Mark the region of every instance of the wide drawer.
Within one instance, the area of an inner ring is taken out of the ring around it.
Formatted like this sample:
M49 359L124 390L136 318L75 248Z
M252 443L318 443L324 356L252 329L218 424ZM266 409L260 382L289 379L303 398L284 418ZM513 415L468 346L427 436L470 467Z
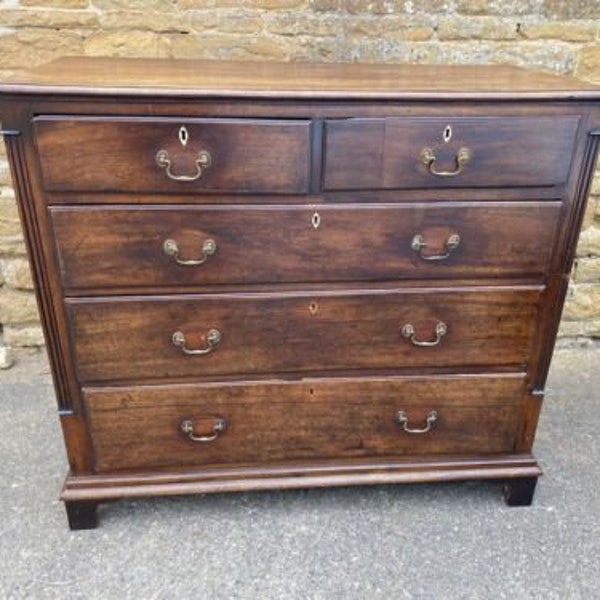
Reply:
M285 120L199 119L40 116L34 119L35 136L40 158L44 187L50 191L102 191L195 193L200 190L212 191L303 193L307 191L309 178L310 122Z
M108 208L52 207L51 212L63 282L68 289L203 285L208 284L382 280L460 277L543 277L548 270L561 209L558 201L496 204L441 204L359 206L279 207L116 207Z
M85 389L84 394L98 471L207 464L268 463L286 460L351 458L355 457L434 454L509 453L514 450L523 414L524 383L522 376L466 376L425 378L415 377L382 379L312 380L297 382L244 383Z
M323 179L326 190L397 188L553 186L564 183L567 179L579 120L578 116L498 117L449 117L397 118L378 118L331 120L326 123L326 154Z
M67 299L79 379L83 381L136 380L280 372L399 368L504 365L519 366L526 363L541 296L540 287L519 288L473 288L469 290L379 290L346 292L224 294L98 299Z

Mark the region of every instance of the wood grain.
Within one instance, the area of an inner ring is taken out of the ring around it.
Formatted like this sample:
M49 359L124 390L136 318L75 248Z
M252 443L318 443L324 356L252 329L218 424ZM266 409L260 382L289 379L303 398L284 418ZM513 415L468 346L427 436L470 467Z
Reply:
M309 191L310 121L162 118L101 118L40 116L33 121L45 188L52 191L85 191L172 192L185 194L210 191L263 192L296 194ZM194 177L198 172L196 161L200 151L207 151L211 157L211 164L196 181L174 181L156 161L157 152L168 151L173 177ZM183 145L179 139L179 132L182 125L188 130L188 141Z
M30 264L31 273L47 351L69 465L74 472L89 473L91 468L91 448L88 431L82 412L80 387L76 379L68 338L65 334L66 326L66 317L59 272L53 266L55 262L55 245L50 231L49 216L40 190L38 164L35 148L30 134L27 108L17 103L2 107L2 125L12 128L12 135L5 135L5 142L22 226Z
M445 117L328 120L326 124L326 149L324 176L324 190L394 188L540 186L557 185L566 182L579 120L577 116L550 117L540 116L516 117L455 117L450 111ZM447 177L433 175L419 157L424 148L430 148L436 157L433 169L451 173L457 170L456 158L461 148L467 148L472 155L457 176ZM450 140L444 141L444 132L449 125L453 131Z
M130 471L93 475L67 476L61 495L64 501L102 501L122 498L247 491L252 490L275 490L320 487L456 481L474 479L499 479L503 481L519 478L538 477L542 472L536 460L530 454L491 454L483 456L471 455L415 456L390 458L380 457L299 461L288 461L268 465L210 466L181 469L161 469Z
M600 87L567 76L533 71L510 66L377 64L282 62L249 62L172 59L168 60L94 57L64 57L57 60L6 79L0 87L0 93L83 95L94 96L109 95L152 96L173 98L189 96L204 97L301 99L370 100L380 99L439 100L461 98L499 99L600 99Z
M101 299L69 299L67 305L72 321L74 346L80 381L136 380L180 377L289 372L424 367L520 366L526 364L541 296L539 286L508 289L487 288L467 290L383 290L277 294L269 293ZM222 333L222 340L210 355L188 357L170 341L174 332L183 331L190 349L206 348L208 331L214 327ZM405 323L413 324L418 340L435 340L435 326L441 321L448 325L448 332L434 348L415 347L400 333Z
M422 455L475 452L497 453L513 451L520 418L524 381L521 376L498 377L456 377L320 380L306 382L113 388L86 390L85 395L95 451L97 472L158 467L259 462L265 464L288 460L405 455ZM215 441L202 443L190 441L179 429L182 419L193 419L196 435L210 435L215 415L225 419L228 427ZM422 428L428 413L434 409L439 417L428 433L408 434L394 421L398 410L406 411L411 428Z
M281 207L193 207L52 208L51 213L65 289L120 288L222 284L357 281L474 277L525 277L542 279L547 272L562 205L554 202L535 203L410 205ZM208 239L214 240L218 249L199 266L179 265L173 257L163 251L163 242L169 239L175 240L180 248L180 259L204 259L203 244ZM446 242L453 235L460 235L460 245L444 260L424 260L430 256L447 254ZM417 252L410 246L415 235L421 235L428 246ZM320 222L316 229L312 220L316 213Z

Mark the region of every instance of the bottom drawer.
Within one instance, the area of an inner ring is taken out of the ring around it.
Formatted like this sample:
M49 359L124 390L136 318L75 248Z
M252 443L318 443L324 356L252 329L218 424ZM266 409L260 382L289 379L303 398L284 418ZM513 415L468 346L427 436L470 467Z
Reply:
M96 460L96 471L216 464L263 463L292 460L435 454L507 453L514 450L523 414L524 379L521 375L456 376L305 380L297 382L269 382L164 386L143 386L84 390Z

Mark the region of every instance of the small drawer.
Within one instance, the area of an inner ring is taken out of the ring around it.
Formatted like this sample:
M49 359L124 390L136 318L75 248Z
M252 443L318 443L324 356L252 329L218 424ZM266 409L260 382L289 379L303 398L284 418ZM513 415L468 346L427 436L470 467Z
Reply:
M79 377L83 382L134 380L140 381L211 376L360 369L384 369L410 367L432 367L523 366L527 360L540 301L542 287L530 286L519 288L364 290L349 292L215 294L151 297L80 298L66 299Z
M541 279L548 271L561 210L559 202L525 202L519 203L444 204L294 207L100 207L51 207L51 213L64 285L69 290L98 288L103 289L167 286L172 287L217 284L341 281L493 277L533 277Z
M579 121L579 116L501 117L449 117L395 118L379 118L331 120L326 123L326 154L324 170L324 189L329 190L462 187L512 187L561 185L567 180Z
M59 192L79 191L172 193L223 192L274 192L296 194L307 192L309 179L310 122L277 120L138 118L54 116L41 116L34 119L35 137L39 153L44 186L48 191Z
M246 383L85 389L84 394L98 472L176 466L270 463L287 460L320 459L340 459L375 456L411 456L441 454L509 453L514 450L522 418L524 384L522 376L459 376L376 378L308 380L301 382Z

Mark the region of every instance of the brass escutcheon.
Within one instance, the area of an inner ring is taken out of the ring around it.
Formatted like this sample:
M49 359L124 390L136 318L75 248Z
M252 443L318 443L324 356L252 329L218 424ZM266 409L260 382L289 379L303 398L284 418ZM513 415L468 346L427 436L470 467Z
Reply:
M180 142L182 146L186 146L189 140L189 134L187 129L185 126L181 126L178 132L178 137Z
M443 135L443 139L445 143L447 143L451 140L453 132L451 125L447 125L444 130Z
M321 221L321 217L319 213L320 212L315 211L312 216L311 219L311 223L314 229L318 229L320 227Z

